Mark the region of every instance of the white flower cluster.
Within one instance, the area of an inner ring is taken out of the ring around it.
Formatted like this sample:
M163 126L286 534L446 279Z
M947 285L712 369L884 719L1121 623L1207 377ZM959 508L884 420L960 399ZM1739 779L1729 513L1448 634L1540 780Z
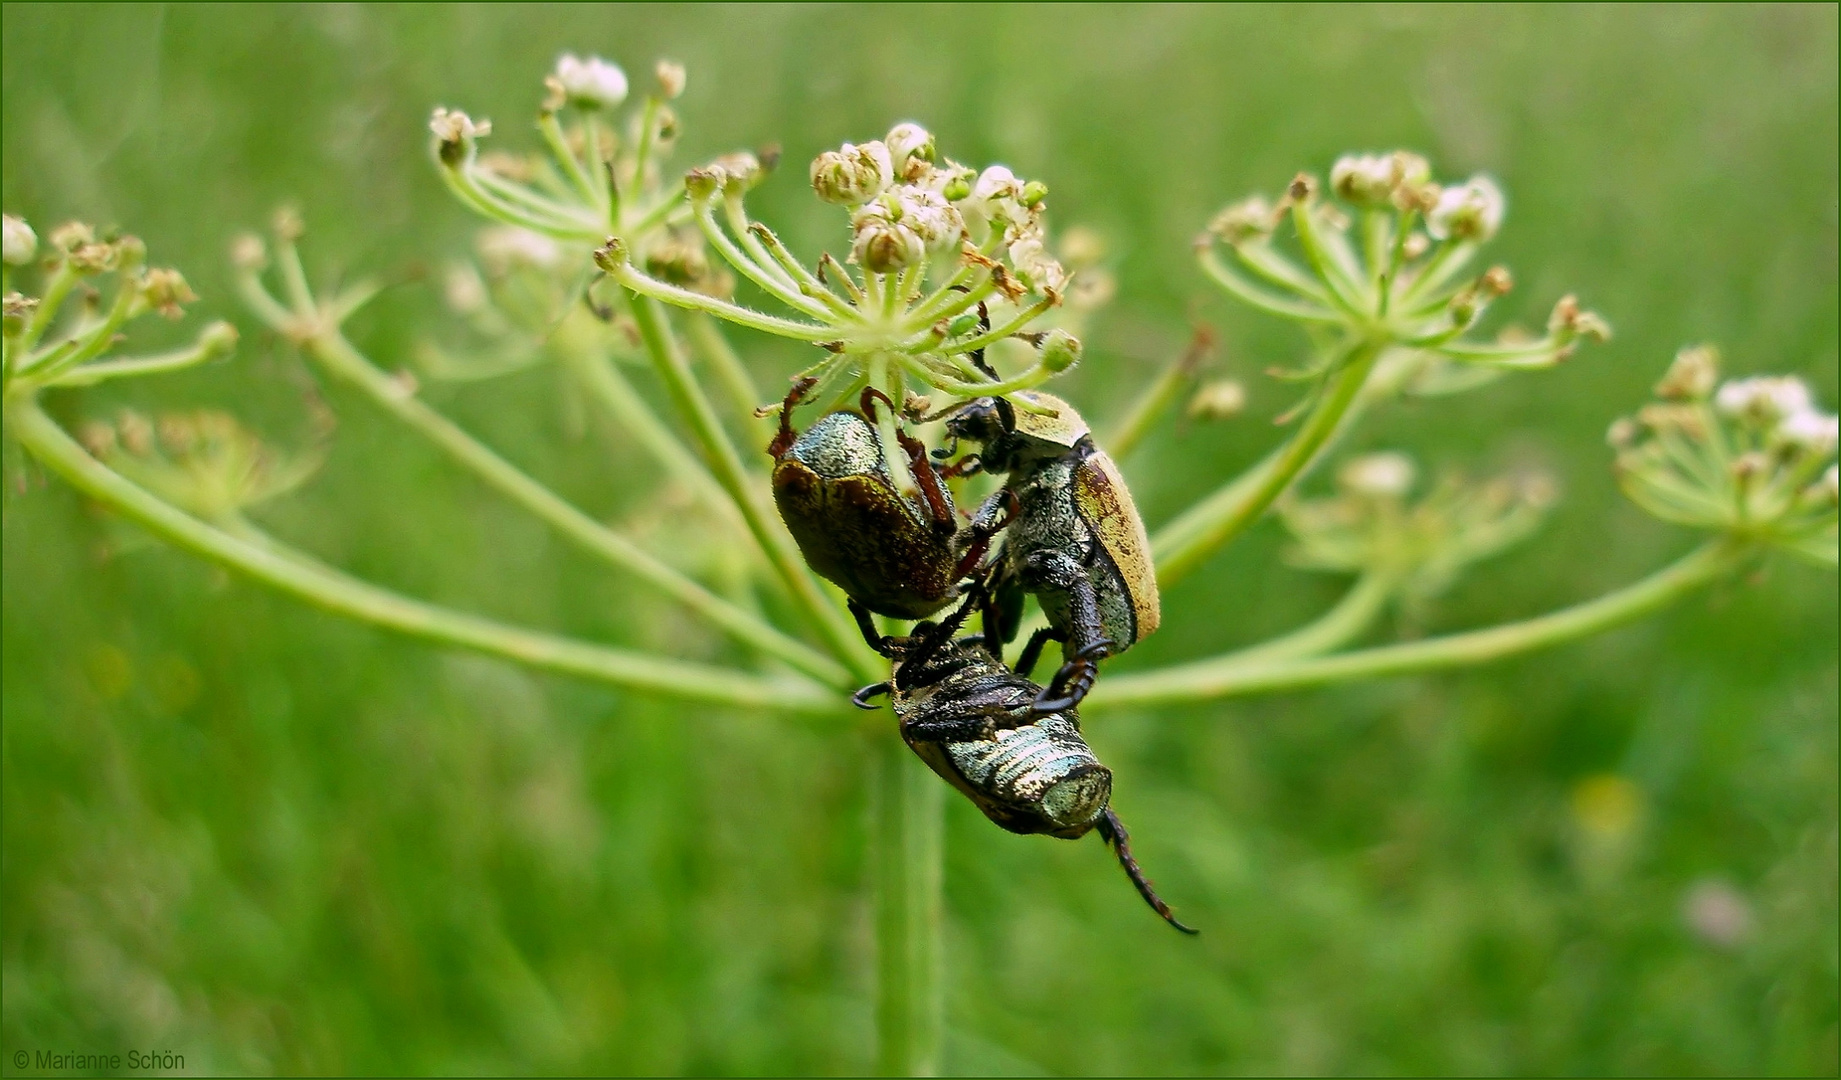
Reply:
M1713 399L1719 412L1767 432L1778 442L1817 454L1824 454L1835 449L1841 436L1841 420L1816 408L1807 385L1794 376L1764 376L1730 381L1721 386Z
M1419 474L1413 460L1402 453L1387 451L1358 456L1345 463L1336 474L1339 495L1320 499L1286 499L1279 510L1295 541L1289 561L1302 568L1347 573L1376 573L1395 583L1407 599L1418 602L1444 591L1465 567L1499 552L1532 534L1556 499L1555 485L1546 475L1530 474L1470 483L1451 476L1439 479L1423 497L1411 498Z
M956 252L964 239L982 247L998 247L1025 286L1045 294L1059 294L1067 284L1069 273L1049 251L1042 222L1046 185L1022 180L1001 164L977 172L948 160L937 160L933 135L912 122L896 125L884 139L844 146L821 154L811 164L810 179L814 190L823 201L852 208L854 261L873 273L898 272L943 254Z
M553 106L563 101L588 109L611 109L620 105L627 97L629 86L626 75L620 67L597 56L591 56L584 60L569 52L559 56L553 75L546 79ZM673 86L681 92L683 78L681 67L674 72L660 71L660 80L669 94Z
M1660 401L1613 425L1608 438L1616 450L1619 479L1630 498L1664 520L1769 540L1792 552L1832 566L1835 559L1836 471L1832 458L1841 442L1841 419L1818 408L1807 384L1791 376L1757 376L1718 383L1717 356L1710 347L1683 349L1656 387Z

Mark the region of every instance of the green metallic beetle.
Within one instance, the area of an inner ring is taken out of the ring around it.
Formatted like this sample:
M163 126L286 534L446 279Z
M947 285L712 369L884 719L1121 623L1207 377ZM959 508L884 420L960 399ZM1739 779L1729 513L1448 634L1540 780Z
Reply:
M921 619L938 611L961 593L960 583L982 563L992 537L1008 520L994 512L976 526L963 528L937 467L929 460L924 445L898 429L897 439L908 458L919 500L898 491L873 420L877 400L894 412L888 398L873 387L862 391L861 412L835 411L818 418L803 434L794 435L790 413L815 380L807 378L796 383L782 404L779 431L767 450L776 459L771 481L776 506L810 567L873 612L897 618Z
M1076 839L1094 830L1114 852L1139 893L1156 912L1179 931L1197 933L1177 920L1131 855L1128 832L1109 805L1113 773L1098 761L1080 733L1078 714L1071 707L1043 713L1035 707L1043 688L1003 666L978 636L951 639L979 596L973 596L944 624L918 623L909 637L886 637L877 632L862 604L850 605L867 642L892 662L891 680L860 689L851 700L861 708L872 708L867 699L887 692L905 742L931 769L967 797L992 821L1010 832Z
M1003 643L1015 638L1023 593L1034 593L1050 625L1031 636L1015 668L1027 676L1048 639L1063 641L1064 662L1034 707L1044 713L1075 707L1093 685L1099 659L1125 651L1160 625L1160 601L1148 537L1125 482L1113 461L1095 445L1086 422L1065 400L1028 390L1011 396L973 399L952 412L947 419L948 434L980 443L976 464L954 466L961 472L983 470L1007 475L1005 488L988 500L973 517L973 529L988 529L1001 512L1012 515L986 620L986 634Z

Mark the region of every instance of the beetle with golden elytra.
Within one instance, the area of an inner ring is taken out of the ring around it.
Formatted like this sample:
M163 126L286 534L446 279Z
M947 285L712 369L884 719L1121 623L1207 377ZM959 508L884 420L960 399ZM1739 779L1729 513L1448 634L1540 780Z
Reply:
M987 527L1003 510L1013 511L986 620L986 635L1004 643L1016 636L1023 593L1035 594L1050 625L1032 635L1015 667L1027 676L1047 640L1063 642L1064 663L1035 703L1037 711L1050 712L1075 706L1091 688L1101 658L1122 652L1158 628L1160 601L1148 537L1117 465L1095 444L1086 421L1063 399L1033 390L1010 395L973 399L949 413L947 433L981 444L975 468L1006 475L1006 485L974 514L974 527Z

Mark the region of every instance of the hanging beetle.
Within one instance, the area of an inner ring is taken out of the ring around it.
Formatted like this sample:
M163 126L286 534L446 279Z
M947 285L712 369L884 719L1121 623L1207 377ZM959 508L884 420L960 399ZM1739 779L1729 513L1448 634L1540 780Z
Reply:
M790 419L792 410L816 380L808 378L797 382L782 404L779 430L767 450L777 460L770 479L776 505L810 567L872 611L899 619L921 619L937 611L960 594L959 583L981 564L993 535L1007 524L1007 517L994 510L978 526L963 528L940 474L920 442L898 429L896 438L907 455L920 497L918 501L897 490L873 420L876 401L894 411L883 392L867 387L860 397L861 413L837 410L818 419L802 434L795 435Z
M1050 625L1031 636L1015 668L1028 675L1047 640L1063 641L1064 662L1035 705L1044 714L1078 705L1092 686L1099 659L1122 652L1158 628L1160 603L1148 536L1118 468L1093 440L1087 424L1067 402L1042 392L1014 393L1015 402L999 396L973 399L948 415L948 434L980 443L976 464L957 466L962 473L979 469L1007 474L1006 486L973 516L974 529L995 518L1001 506L1013 513L986 617L986 634L1004 643L1015 637L1024 592L1035 594Z
M944 624L921 623L907 637L886 637L877 632L865 607L852 601L851 608L869 645L892 660L891 680L860 689L851 700L867 710L869 698L888 693L905 743L935 772L971 800L991 821L1011 832L1074 839L1096 830L1113 851L1141 896L1164 920L1185 933L1197 932L1178 921L1137 864L1129 846L1129 834L1109 804L1113 777L1081 737L1077 713L1071 708L1041 713L1034 706L1043 688L1004 667L977 636L951 639L978 597L974 595Z

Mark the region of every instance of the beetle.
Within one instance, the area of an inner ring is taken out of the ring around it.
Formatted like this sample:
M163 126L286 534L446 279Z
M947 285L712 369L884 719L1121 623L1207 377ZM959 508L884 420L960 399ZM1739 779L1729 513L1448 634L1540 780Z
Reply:
M776 459L770 480L777 508L810 567L873 612L910 621L933 615L961 593L959 583L983 562L992 537L1008 523L1006 514L988 514L976 526L962 527L950 495L923 445L898 427L896 436L916 481L918 500L898 490L874 422L877 402L895 412L889 399L878 388L865 388L860 398L861 412L835 411L818 418L803 434L794 433L790 413L816 381L809 377L797 381L781 405L779 428L767 451Z
M1179 921L1140 868L1131 851L1128 831L1111 808L1112 776L1081 736L1077 712L1072 707L1043 713L1035 707L1043 688L1004 666L977 634L953 641L953 635L980 596L976 584L972 594L946 622L920 622L907 637L880 635L864 606L853 601L850 606L867 643L893 663L889 681L861 688L851 699L859 708L874 709L868 699L886 693L899 723L902 739L930 768L973 802L991 821L1010 832L1076 839L1097 830L1145 901L1172 926L1190 935L1198 932Z
M986 635L1001 643L1015 638L1023 593L1034 593L1050 625L1031 636L1015 668L1027 676L1048 640L1062 641L1064 662L1034 707L1044 713L1074 707L1086 696L1096 676L1098 660L1124 651L1159 627L1160 601L1148 537L1125 482L1111 458L1095 445L1088 425L1068 403L1044 392L1022 391L1011 396L975 398L949 412L946 427L950 436L981 444L975 463L955 466L960 472L982 470L1006 474L1006 486L973 516L974 528L985 527L1006 506L1014 520L1007 531L986 617ZM952 446L934 454L950 456Z

